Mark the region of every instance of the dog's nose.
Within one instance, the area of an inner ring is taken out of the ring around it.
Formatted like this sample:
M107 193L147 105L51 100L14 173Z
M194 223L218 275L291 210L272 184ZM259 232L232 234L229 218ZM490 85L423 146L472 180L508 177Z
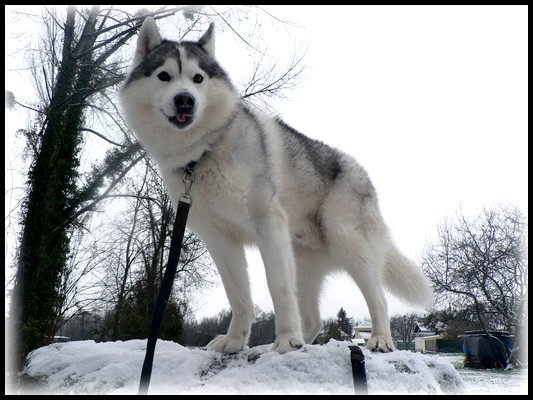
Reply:
M187 113L193 110L193 109L195 105L195 100L193 96L187 93L183 93L176 95L174 98L174 103L177 111L179 111L182 113Z

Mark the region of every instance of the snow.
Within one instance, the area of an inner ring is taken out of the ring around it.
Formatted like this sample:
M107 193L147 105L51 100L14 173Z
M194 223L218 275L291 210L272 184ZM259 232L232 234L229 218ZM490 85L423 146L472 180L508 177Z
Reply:
M198 348L188 348L170 341L158 340L148 394L287 394L291 395L306 394L355 394L351 371L349 342L330 340L326 345L307 345L298 350L284 354L270 351L270 345L258 346L233 355L226 355ZM146 348L146 340L135 340L97 343L90 340L54 344L37 349L30 354L23 375L31 384L25 384L23 391L6 383L6 394L97 394L126 395L137 394L140 376ZM407 351L397 351L389 353L374 353L362 348L365 359L365 367L369 394L494 394L499 391L506 394L518 394L527 389L527 372L513 376L513 380L506 384L505 371L486 375L482 374L492 371L469 371L468 383L455 367L459 359L457 355L450 358Z
M468 368L463 368L464 354L442 354L438 356L447 360L453 364L469 388L470 393L476 394L493 395L521 395L528 394L528 368L518 369L508 369L504 370L498 369L487 369L483 370Z
M170 341L158 340L148 394L355 394L351 371L349 342L332 340L324 345L307 345L298 350L283 354L270 351L270 345L258 346L233 355L226 355L197 348L188 348ZM145 355L146 339L111 342L79 341L53 344L31 352L23 375L35 384L25 386L24 393L85 394L112 394L116 395L137 394L140 374ZM451 363L438 357L405 351L397 351L390 353L373 353L363 348L369 394L452 394L465 393L467 387Z

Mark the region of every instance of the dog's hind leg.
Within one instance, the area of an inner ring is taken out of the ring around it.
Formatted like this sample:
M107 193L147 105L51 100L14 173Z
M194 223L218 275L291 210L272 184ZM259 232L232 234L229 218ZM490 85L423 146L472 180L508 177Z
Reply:
M219 335L215 338L207 345L207 349L229 354L237 352L241 350L247 345L254 316L254 312L250 289L250 285L245 254L243 245L220 233L219 235L200 235L210 253L218 269L222 281L231 307L232 317L227 334L223 335Z
M332 252L337 253L337 257L350 275L354 280L364 296L370 314L372 325L371 339L367 342L367 346L370 350L375 351L387 352L395 349L392 340L386 299L383 280L383 266L385 261L384 257L380 254L379 249L366 243L366 240L356 233L352 233L349 241L345 242L349 245L349 248L338 244L332 244Z
M373 351L387 352L395 350L391 335L390 320L388 314L387 305L383 283L383 278L379 275L380 266L378 266L378 261L373 261L369 262L364 262L354 267L346 269L361 290L367 304L371 318L372 328L371 338L367 343L367 348Z
M334 193L328 200L324 207L323 223L332 258L349 273L356 283L364 296L370 314L372 325L371 337L366 347L373 351L388 352L394 350L385 294L384 273L387 252L390 245L387 230L375 203L371 195L363 196L352 193L352 198L348 197L348 193Z

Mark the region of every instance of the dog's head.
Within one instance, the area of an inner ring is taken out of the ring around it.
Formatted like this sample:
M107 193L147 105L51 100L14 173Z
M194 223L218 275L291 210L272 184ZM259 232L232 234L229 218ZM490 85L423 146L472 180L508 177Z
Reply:
M143 144L157 140L153 135L180 135L185 138L187 133L194 133L196 140L200 138L201 133L216 129L226 121L237 100L237 96L225 72L215 59L215 44L214 23L211 23L208 29L198 41L185 41L179 42L162 39L155 21L149 16L144 22L139 33L135 53L128 77L121 91L121 99L128 123ZM170 141L159 138L168 146Z

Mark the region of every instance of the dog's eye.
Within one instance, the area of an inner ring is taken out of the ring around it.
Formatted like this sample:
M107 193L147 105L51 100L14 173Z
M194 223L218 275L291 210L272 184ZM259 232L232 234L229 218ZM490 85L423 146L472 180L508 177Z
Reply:
M170 76L167 72L160 72L157 76L159 80L164 81L170 81L171 77Z
M202 82L204 78L203 77L202 75L198 74L196 74L193 78L193 82L198 84Z

